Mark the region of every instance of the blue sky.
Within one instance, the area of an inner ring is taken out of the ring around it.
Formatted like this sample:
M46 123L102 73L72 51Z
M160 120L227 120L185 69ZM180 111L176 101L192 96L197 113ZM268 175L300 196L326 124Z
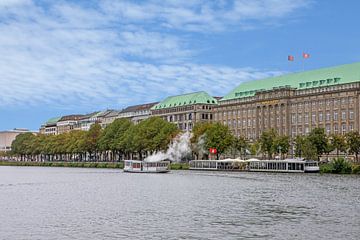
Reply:
M36 129L49 118L66 114L83 113L106 109L120 109L129 105L157 101L171 95L204 90L215 96L222 96L242 82L301 70L301 54L304 50L312 55L306 62L305 69L312 69L360 61L359 1L355 0L240 0L236 1L216 0L212 1L204 0L185 1L181 0L118 1L112 0L87 1L5 0L0 1L0 131L17 127ZM295 55L295 62L287 62L288 54Z

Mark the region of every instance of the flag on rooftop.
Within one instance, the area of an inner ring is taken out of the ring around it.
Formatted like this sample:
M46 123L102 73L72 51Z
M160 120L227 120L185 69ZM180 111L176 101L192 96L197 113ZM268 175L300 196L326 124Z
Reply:
M303 53L303 58L306 59L310 57L310 54L306 53Z

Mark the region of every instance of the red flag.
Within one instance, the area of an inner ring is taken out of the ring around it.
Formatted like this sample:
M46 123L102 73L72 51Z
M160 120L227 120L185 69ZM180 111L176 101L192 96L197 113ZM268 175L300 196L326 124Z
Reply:
M290 55L288 55L288 61L294 61L294 56Z
M310 54L306 53L303 53L303 58L306 59L310 57Z
M209 151L210 153L215 154L217 153L217 149L215 148L210 148Z

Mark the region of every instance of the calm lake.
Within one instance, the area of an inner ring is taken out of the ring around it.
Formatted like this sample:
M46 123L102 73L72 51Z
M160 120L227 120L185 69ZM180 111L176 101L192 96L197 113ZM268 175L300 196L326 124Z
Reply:
M0 167L0 239L172 239L356 239L360 239L360 176L305 174L235 173L213 172L173 171L168 174L138 174L124 173L120 170L103 169L56 168L36 167Z

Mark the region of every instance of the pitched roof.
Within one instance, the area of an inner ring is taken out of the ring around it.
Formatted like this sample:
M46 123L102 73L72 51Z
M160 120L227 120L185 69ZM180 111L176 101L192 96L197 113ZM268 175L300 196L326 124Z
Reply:
M96 117L105 117L109 114L115 110L104 110L106 111L102 111L97 114Z
M145 110L150 109L155 105L159 103L160 102L152 102L154 103L149 103L145 104L135 105L127 107L121 111L121 113L130 112Z
M55 118L50 118L46 123L45 121L45 125L50 125L55 124L62 118L60 117L53 117Z
M115 117L119 115L120 111L116 110L111 111L110 113L105 116L105 118Z
M75 114L73 115L68 115L61 117L62 118L58 121L65 121L74 120L78 120L82 117L84 116L79 114Z
M84 116L79 119L81 120L87 119L95 117L97 117L95 116L101 112L93 112L88 114L82 115Z
M360 81L360 62L357 63L349 64L303 72L296 73L290 74L258 80L249 81L242 83L228 94L223 97L220 101L229 100L239 98L254 96L257 91L266 90L270 90L277 87L290 87L299 89L303 89L319 87L355 82Z
M197 92L180 95L172 96L168 97L150 109L154 110L168 108L198 104L217 104L217 100L204 91L199 91L201 92Z

